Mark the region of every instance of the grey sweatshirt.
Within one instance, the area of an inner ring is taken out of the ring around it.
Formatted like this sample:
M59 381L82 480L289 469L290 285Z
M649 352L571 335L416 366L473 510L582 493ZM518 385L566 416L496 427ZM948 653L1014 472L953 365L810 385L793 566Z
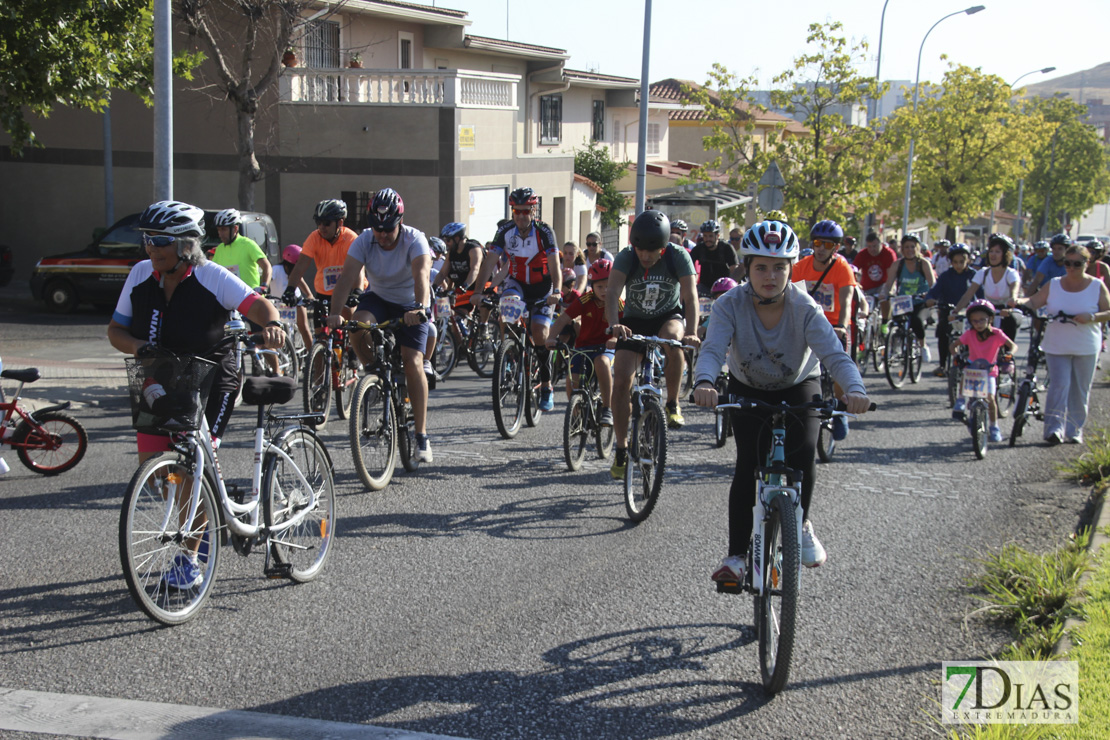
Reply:
M857 366L845 351L819 305L805 292L804 283L791 283L784 295L785 305L781 320L774 329L766 330L757 315L750 283L745 283L720 296L713 305L706 338L701 346L695 372L695 382L715 382L727 354L728 367L733 377L750 387L767 390L779 390L794 386L808 378L820 376L819 363L824 362L836 382L848 392L866 393Z

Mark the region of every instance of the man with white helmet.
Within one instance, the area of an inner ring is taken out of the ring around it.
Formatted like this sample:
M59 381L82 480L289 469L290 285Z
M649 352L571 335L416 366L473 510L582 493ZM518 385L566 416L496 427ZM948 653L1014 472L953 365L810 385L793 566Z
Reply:
M241 233L242 215L237 209L231 208L222 210L216 214L214 221L221 244L216 249L212 258L213 262L226 268L242 280L250 287L256 290L269 285L272 275L272 266L265 254L256 242Z

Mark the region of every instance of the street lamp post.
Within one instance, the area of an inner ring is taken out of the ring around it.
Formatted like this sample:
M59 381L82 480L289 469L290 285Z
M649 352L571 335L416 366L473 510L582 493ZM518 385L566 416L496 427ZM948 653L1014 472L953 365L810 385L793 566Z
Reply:
M931 33L940 23L949 18L962 14L972 15L985 9L984 5L976 5L963 10L948 14L933 24L923 39L919 50L913 100L913 112L916 113L919 95L920 66L924 44ZM911 138L907 167L907 173L904 200L902 232L903 236L908 233L913 161L915 142L915 138Z
M881 15L876 65L876 83L881 85L881 75L880 77L883 36L885 21L885 14L889 0L885 0ZM882 97L880 92L880 97L873 101L873 110L869 110L869 120L881 118Z
M1020 241L1024 237L1023 195L1024 177L1019 180L1019 188L1017 210L1017 236ZM1011 90L1016 89L1017 83L1022 79L1032 74L1039 73L1046 74L1057 69L1053 66L1028 72L1018 77L1010 86ZM1021 164L1024 168L1024 159Z

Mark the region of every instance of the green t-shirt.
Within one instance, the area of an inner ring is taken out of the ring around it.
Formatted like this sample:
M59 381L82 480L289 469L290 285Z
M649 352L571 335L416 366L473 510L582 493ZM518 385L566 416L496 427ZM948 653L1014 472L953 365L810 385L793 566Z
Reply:
M669 243L658 262L645 272L632 248L628 247L619 252L612 267L626 275L624 316L634 318L652 318L681 312L681 295L679 278L695 274L694 264L687 250ZM669 267L668 263L673 264L673 270ZM666 251L671 253L669 260Z
M224 267L241 279L251 288L257 288L260 284L260 273L257 260L265 258L265 254L257 244L249 238L240 234L230 245L222 244L217 247L212 261Z

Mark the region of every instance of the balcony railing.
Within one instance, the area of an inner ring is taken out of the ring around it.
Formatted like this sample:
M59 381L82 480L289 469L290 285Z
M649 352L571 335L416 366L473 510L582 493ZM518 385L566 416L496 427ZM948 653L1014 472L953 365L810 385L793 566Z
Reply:
M395 70L286 68L281 75L281 99L283 103L320 105L327 104L358 105L401 105L516 110L518 75L457 70Z

